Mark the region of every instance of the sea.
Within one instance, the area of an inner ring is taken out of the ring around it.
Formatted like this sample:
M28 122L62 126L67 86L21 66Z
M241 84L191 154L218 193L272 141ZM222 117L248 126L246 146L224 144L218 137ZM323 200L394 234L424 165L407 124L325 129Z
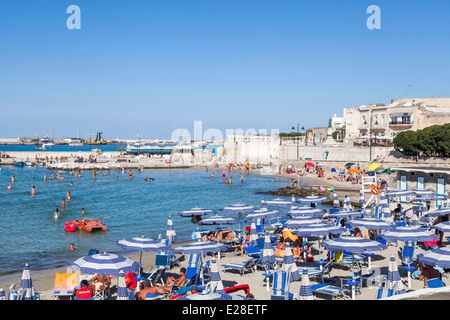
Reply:
M30 269L39 269L63 266L95 249L104 252L127 253L124 249L115 243L121 239L144 236L148 238L157 239L159 235L165 236L168 218L171 217L179 241L189 240L196 229L190 218L178 216L180 212L196 207L211 209L220 214L232 217L243 224L237 213L222 213L221 209L226 206L237 203L252 205L260 208L262 198L269 200L279 197L263 193L270 190L275 190L289 185L290 179L258 174L244 175L244 183L240 183L239 171L225 172L228 179L231 175L233 182L230 186L222 180L222 171L210 169L170 169L144 170L140 173L133 169L134 178L130 179L126 171L99 171L95 180L91 172L81 172L81 178L73 176L67 171L59 171L63 179L56 179L58 171L52 171L44 167L24 167L0 166L0 206L1 210L0 231L0 275L23 270L24 265L28 262ZM81 211L84 207L86 218L102 218L109 230L89 233L85 231L68 232L63 229L66 221L82 218ZM67 189L72 196L66 209L61 209L61 201L66 198ZM55 172L55 179L44 181L44 175ZM54 221L53 214L58 207L61 213L60 219ZM6 189L11 183L11 175L15 175L16 180L11 190ZM72 252L67 250L72 242L77 249ZM36 188L36 197L31 196L32 187ZM228 226L233 230L238 229L238 224ZM201 229L213 229L217 227L200 226ZM215 172L215 179L210 178L212 172ZM146 177L155 179L147 182Z
M59 145L47 146L45 152L80 152L78 151L87 152L93 149L101 149L105 152L110 152L117 151L119 147L126 149L127 145L125 144L106 144L102 145L85 145L79 146ZM4 145L0 145L0 152L37 152L36 147L41 147L41 144L37 145L10 145L6 144Z

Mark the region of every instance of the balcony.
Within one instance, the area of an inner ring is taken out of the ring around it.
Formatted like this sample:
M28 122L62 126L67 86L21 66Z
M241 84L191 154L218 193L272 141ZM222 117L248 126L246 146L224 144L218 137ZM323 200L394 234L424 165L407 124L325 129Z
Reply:
M389 124L390 127L412 127L414 123L413 121L390 121Z

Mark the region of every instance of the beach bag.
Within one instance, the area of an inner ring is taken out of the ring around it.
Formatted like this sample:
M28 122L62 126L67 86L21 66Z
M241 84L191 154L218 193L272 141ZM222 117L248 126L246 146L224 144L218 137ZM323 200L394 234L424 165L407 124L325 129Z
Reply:
M334 261L337 262L342 261L343 259L343 252L335 252L334 257Z

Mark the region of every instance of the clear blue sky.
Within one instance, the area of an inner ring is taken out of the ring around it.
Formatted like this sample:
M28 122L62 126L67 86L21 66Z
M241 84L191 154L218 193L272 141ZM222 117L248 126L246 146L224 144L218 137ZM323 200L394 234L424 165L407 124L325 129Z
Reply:
M194 120L203 120L203 129L216 128L221 130L237 128L274 129L289 131L297 122L306 127L327 126L329 117L335 113L340 116L344 107L370 103L385 103L393 98L450 96L450 0L417 1L389 0L308 1L294 0L145 0L141 1L63 0L2 0L0 4L0 137L45 135L52 131L54 137L75 136L79 127L80 137L102 130L107 138L168 138L176 127L192 130ZM81 30L68 30L66 8L73 3L81 8ZM366 8L373 3L381 8L381 30L368 30Z

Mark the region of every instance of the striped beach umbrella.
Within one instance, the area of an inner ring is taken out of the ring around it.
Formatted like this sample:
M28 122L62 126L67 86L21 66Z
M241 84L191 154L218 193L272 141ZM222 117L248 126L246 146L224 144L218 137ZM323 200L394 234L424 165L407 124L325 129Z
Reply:
M140 257L139 264L142 260L142 251L152 252L169 251L171 247L159 241L151 239L146 238L143 236L141 237L128 238L117 241L116 244L122 247L127 250L136 250L140 251Z
M36 300L36 296L35 291L33 287L29 266L27 263L24 267L21 280L20 287L17 293L18 300Z
M345 197L343 201L343 209L346 210L350 210L348 211L352 210L352 207L350 199L348 195L345 195Z
M429 227L432 228L433 228L443 232L450 232L450 221L446 221Z
M205 241L207 242L201 241L195 241L172 249L173 253L180 254L182 253L187 254L198 254L215 253L226 250L229 246L225 244L219 242L215 242Z
M323 202L331 200L330 199L326 197L320 196L316 196L313 194L310 195L312 196L308 196L297 199L296 202L303 204L319 203Z
M412 241L417 241L421 242L426 241L432 241L439 238L436 235L426 230L419 227L397 227L390 230L385 231L379 235L388 241L398 241L398 240L407 242Z
M387 246L378 242L368 239L359 237L349 236L343 236L339 238L334 238L327 241L321 244L324 247L328 250L333 251L341 251L339 252L347 251L353 253L362 253L365 251L373 252L371 251L379 251L387 249Z
M197 225L214 225L231 224L235 224L238 222L237 221L231 218L218 215L212 215L198 222L197 221Z
M406 293L406 291L404 287L399 273L397 264L393 255L392 257L391 255L388 269L387 280L387 288L392 291L393 295L396 295Z
M210 265L210 292L222 294L226 293L225 292L224 288L218 268L217 264L215 259L212 259Z
M302 227L299 229L292 232L293 233L297 235L302 237L315 236L326 236L330 234L340 234L347 231L346 230L345 228L341 228L337 226L331 225L323 222L319 222L319 223L307 225Z
M176 232L174 228L171 216L169 216L167 223L166 239L168 239L168 244L171 245L172 243L177 241L177 237Z
M290 279L291 283L293 281L299 280L301 277L296 264L293 257L291 248L289 244L288 242L285 247L285 251L283 259L283 265L287 273L290 269L291 274Z
M305 268L304 270L303 268L303 273L301 277L301 282L299 295L299 299L302 300L314 300L314 297L312 293L310 282L308 274L308 270Z
M298 216L300 217L293 218L286 221L283 225L283 227L292 229L296 229L305 226L312 224L320 223L323 221L322 220L315 218L314 218L307 216Z
M411 190L393 190L386 193L386 196L390 199L398 197L410 196L414 194Z
M264 247L262 251L262 257L261 261L263 265L269 266L273 265L275 263L275 259L274 252L272 244L270 240L270 236L269 235L265 235Z
M450 214L450 207L443 207L443 208L430 211L426 214L430 217L434 217L441 216L445 215Z
M214 211L207 209L195 207L189 210L184 211L178 214L179 216L186 217L201 216L205 215L216 214Z
M340 202L339 202L337 194L333 188L333 207L336 208L340 208Z
M263 219L265 218L278 216L280 213L279 211L275 210L270 210L266 208L262 208L257 210L256 210L249 214L245 217L244 221L249 221L259 219Z
M224 207L221 211L229 213L249 213L254 211L257 209L256 207L244 204L243 204L238 203L234 204Z
M129 300L129 296L128 291L126 284L126 282L124 276L124 272L122 271L120 271L118 279L117 294L117 300Z
M385 221L380 219L370 218L360 218L362 219L357 219L350 221L350 224L354 227L364 227L368 229L383 230L389 230L394 228L395 226Z
M316 208L308 207L298 207L289 211L288 211L287 215L292 216L290 217L307 216L318 217L322 217L324 213L324 211L325 210Z
M380 206L383 207L389 207L388 197L386 196L384 191L381 191L380 196Z
M430 197L435 195L435 193L429 190L423 189L412 189L411 192L418 197Z
M362 205L365 203L364 194L363 188L360 189L359 203Z
M363 211L359 211L347 210L343 209L345 210L341 210L335 213L331 213L328 217L335 218L342 218L357 217L361 217L367 214L367 213Z
M249 241L249 246L252 247L256 247L257 245L258 234L255 222L253 221L251 224L250 234Z
M442 247L438 248L426 251L417 255L417 258L421 263L426 264L431 266L435 266L443 268L450 268L450 247Z
M6 300L6 296L5 292L3 288L0 288L0 300Z
M198 293L194 294L191 294L182 296L174 300L188 300L192 301L203 300L248 300L247 298L239 295L234 295L215 293Z
M125 273L137 272L142 265L142 264L135 261L131 259L117 254L109 253L98 253L100 254L88 255L77 259L68 265L73 269L77 270L80 272L90 274L109 275L113 275L118 276L121 270Z
M272 200L266 201L263 200L261 204L261 205L265 207L269 206L280 207L287 207L295 205L295 201L277 198Z

